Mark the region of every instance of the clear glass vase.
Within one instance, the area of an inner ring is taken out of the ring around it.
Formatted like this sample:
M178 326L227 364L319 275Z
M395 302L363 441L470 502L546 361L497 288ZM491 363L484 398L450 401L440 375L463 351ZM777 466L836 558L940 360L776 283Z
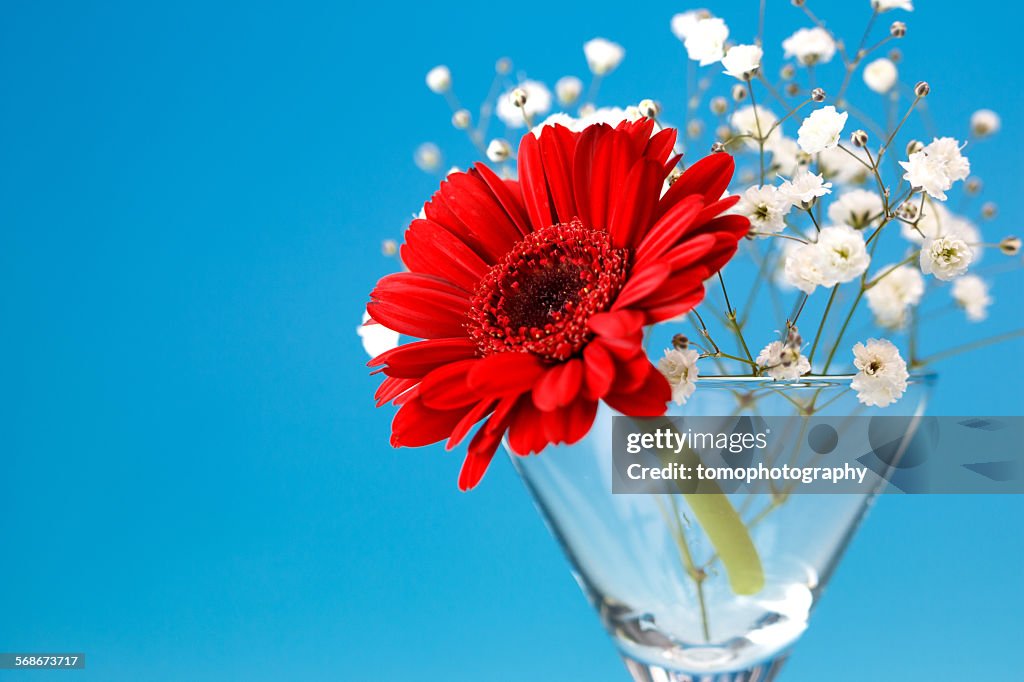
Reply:
M548 525L568 557L578 582L597 612L635 680L665 682L700 681L740 682L773 680L793 644L805 630L811 612L875 494L802 494L785 496L734 492L727 497L742 519L761 559L765 586L752 595L735 595L708 537L695 520L683 495L612 494L612 410L603 407L589 435L577 445L546 449L539 457L511 457ZM740 414L805 417L865 414L922 415L932 381L929 377L914 377L901 401L883 410L861 406L850 386L851 377L829 377L782 383L760 378L702 378L687 405L670 409L671 416L720 416Z

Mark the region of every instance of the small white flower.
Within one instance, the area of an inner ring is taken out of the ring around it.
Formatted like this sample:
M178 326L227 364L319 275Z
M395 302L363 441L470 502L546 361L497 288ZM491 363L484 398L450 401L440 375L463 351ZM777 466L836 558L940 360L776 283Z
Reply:
M869 177L870 171L869 161L865 149L852 149L836 146L820 153L817 158L819 170L825 178L844 184L862 184Z
M873 91L877 93L882 94L889 92L896 83L898 79L898 72L894 63L890 60L886 58L881 58L871 62L864 67L863 78L866 85Z
M766 107L749 105L738 109L729 117L730 126L739 134L749 136L743 139L747 146L753 149L758 149L757 139L767 136L766 145L775 138L781 136L781 127L771 130L779 118Z
M757 365L768 375L777 380L794 380L809 372L811 368L808 359L802 355L799 348L781 341L772 341L759 354L756 360Z
M908 11L913 11L913 5L911 0L871 0L871 4L872 8L879 12L884 12L895 9L900 9Z
M969 220L950 211L941 202L933 201L926 201L921 209L921 215L915 228L912 224L901 223L901 233L904 238L915 244L922 244L926 238L936 238L942 236L956 236L966 242L971 248L973 255L972 263L977 263L981 261L984 251L981 234L976 225Z
M724 55L724 47L729 35L729 29L722 19L715 17L701 19L693 26L684 42L689 59L699 62L702 67L721 61Z
M824 181L821 175L812 173L805 169L801 169L789 180L784 183L778 188L782 195L793 204L799 206L808 206L818 197L824 196L831 192L832 183Z
M956 279L953 284L951 294L956 302L966 313L969 320L975 322L983 320L987 317L987 307L992 303L992 299L989 295L989 288L985 281L975 275L968 274Z
M824 262L814 244L802 244L784 251L784 268L782 274L783 282L800 290L807 294L811 294L817 287L824 284L825 278L823 266Z
M361 339L364 350L372 358L395 348L399 345L399 333L385 327L379 323L366 324L370 319L369 313L364 312L362 318L363 323L355 329Z
M763 55L763 49L756 45L735 45L728 50L722 60L722 65L725 69L724 73L744 81L749 80L754 73L759 69Z
M613 71L621 63L626 53L622 46L603 38L598 37L586 42L583 48L588 66L592 73L598 76L603 76Z
M619 107L604 107L596 109L590 109L577 118L562 112L552 114L531 130L539 138L544 126L559 124L575 132L580 132L592 125L603 123L614 127L623 121L636 121L643 117L638 107L631 106L624 109ZM656 122L652 130L652 136L663 129Z
M550 110L552 101L551 93L543 83L532 80L523 80L515 88L500 95L497 101L496 114L503 123L510 128L520 128L526 125L524 114L532 120L539 116L543 116ZM525 104L522 108L516 106L513 100L513 92L518 89L525 91L527 98Z
M685 41L693 32L701 20L711 16L710 12L705 9L697 9L675 14L672 18L670 24L673 34L681 41Z
M971 170L968 159L961 154L961 146L955 138L945 137L935 139L920 151L910 155L909 160L899 164L907 171L903 177L915 188L921 188L932 197L941 201L947 200L945 191L951 189L953 182L965 179Z
M672 400L679 405L683 405L694 392L699 374L696 364L699 357L698 352L693 349L681 350L673 348L665 350L665 355L657 362L657 368L665 377L672 389Z
M798 145L807 153L814 154L837 146L839 139L848 117L846 112L839 113L834 106L826 106L812 112L803 122L798 131Z
M860 189L854 189L845 192L832 202L828 209L827 214L830 222L838 224L845 224L859 229L865 227L873 220L881 216L884 209L882 200L876 192Z
M863 274L870 262L862 232L845 225L822 228L814 248L820 251L823 260L824 286L831 287L838 283L848 282Z
M782 42L786 57L795 57L802 65L811 65L830 62L836 51L836 45L830 33L822 28L817 27L813 28L801 28Z
M582 91L583 85L582 81L578 78L574 76L566 76L559 79L555 84L555 93L560 104L564 106L569 106L575 103L578 99Z
M965 241L955 236L941 236L943 237L925 239L920 254L920 268L926 274L932 274L940 280L949 281L965 273L973 259L973 253Z
M805 244L787 254L785 265L785 276L786 282L806 293L811 294L817 286L832 287L840 283L848 282L863 274L870 262L862 234L846 225L823 228L819 234L817 242Z
M450 90L452 83L451 74L449 68L444 65L438 65L431 69L426 76L426 83L429 89L434 93L441 94Z
M884 407L898 400L906 391L909 375L906 364L895 345L885 339L868 339L867 343L857 343L853 348L854 364L858 371L850 385L857 393L858 400L865 405Z
M907 265L898 266L888 265L879 270L885 275L866 291L868 305L880 326L891 329L901 328L906 320L906 313L909 308L918 305L925 291L924 280L918 268Z
M740 200L735 206L734 211L749 218L752 232L777 234L784 229L786 216L792 208L792 204L782 196L776 187L769 185L759 187L755 186L745 190Z
M788 177L792 175L802 166L806 164L806 155L801 159L802 153L796 141L780 134L773 133L765 143L765 150L772 154L772 168L780 175Z
M997 133L1001 127L1001 118L996 112L989 109L980 109L973 113L970 120L971 132L978 137L985 137Z

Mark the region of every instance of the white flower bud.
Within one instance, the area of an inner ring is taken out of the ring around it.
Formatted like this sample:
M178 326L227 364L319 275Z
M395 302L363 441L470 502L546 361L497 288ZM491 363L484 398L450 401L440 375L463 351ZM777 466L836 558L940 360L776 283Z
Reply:
M728 106L727 100L724 97L716 96L710 102L710 109L713 114L718 115L722 115L727 112Z
M811 93L811 99L815 102L822 102L826 99L826 95L825 91L821 88L815 88Z
M735 84L732 89L732 98L734 102L741 102L745 100L747 96L747 87L741 84Z
M1014 256L1020 253L1022 242L1020 238L1013 236L1008 236L999 242L999 248L1002 253L1008 256Z
M468 128L470 126L472 118L470 112L465 109L460 109L453 113L452 120L452 125L457 129L463 130Z
M920 81L915 85L914 90L915 96L919 98L924 98L930 94L930 85L925 81Z
M509 159L512 153L511 147L508 141L503 139L498 138L490 141L486 150L486 156L490 161L498 163L503 162Z
M900 39L905 37L907 31L907 27L905 23L901 21L894 21L890 27L890 35L895 38Z
M873 91L880 94L883 94L890 91L896 83L898 79L898 72L896 67L892 60L884 58L880 58L871 62L864 67L863 74L863 78L866 85Z
M443 94L451 89L452 82L450 70L446 65L440 65L431 69L426 76L426 84L431 91L437 94Z
M440 150L436 144L427 142L420 145L416 150L414 156L414 162L420 169L426 172L431 172L435 171L440 167L442 160L442 155Z
M660 112L660 107L653 99L644 99L639 103L638 108L642 116L653 119L657 117Z
M978 137L985 137L997 133L1001 127L1001 119L997 113L988 109L981 109L972 114L970 123L972 133Z
M868 135L863 129L857 129L851 135L851 141L854 146L861 148L866 147L868 140Z
M555 84L555 90L558 101L564 106L569 106L575 103L579 98L582 92L583 84L579 78L572 76L566 76L558 80Z

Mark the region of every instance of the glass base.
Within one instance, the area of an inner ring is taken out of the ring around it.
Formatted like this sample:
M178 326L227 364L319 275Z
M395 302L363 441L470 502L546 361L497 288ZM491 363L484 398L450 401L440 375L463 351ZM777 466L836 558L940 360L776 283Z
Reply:
M748 669L725 672L709 673L697 672L689 673L672 670L655 665L650 665L623 655L623 660L634 682L769 682L775 679L787 657L788 653L784 653L779 656L762 662Z

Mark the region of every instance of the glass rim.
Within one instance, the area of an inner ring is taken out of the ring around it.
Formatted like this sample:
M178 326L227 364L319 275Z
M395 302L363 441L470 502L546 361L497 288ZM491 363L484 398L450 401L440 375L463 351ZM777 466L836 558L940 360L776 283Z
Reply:
M719 375L699 376L694 382L699 386L741 386L751 388L769 387L776 388L815 388L850 384L857 374L818 375L814 374L808 374L794 380L778 380L768 376L740 376ZM907 380L908 384L931 386L936 382L938 375L934 372L912 372Z

